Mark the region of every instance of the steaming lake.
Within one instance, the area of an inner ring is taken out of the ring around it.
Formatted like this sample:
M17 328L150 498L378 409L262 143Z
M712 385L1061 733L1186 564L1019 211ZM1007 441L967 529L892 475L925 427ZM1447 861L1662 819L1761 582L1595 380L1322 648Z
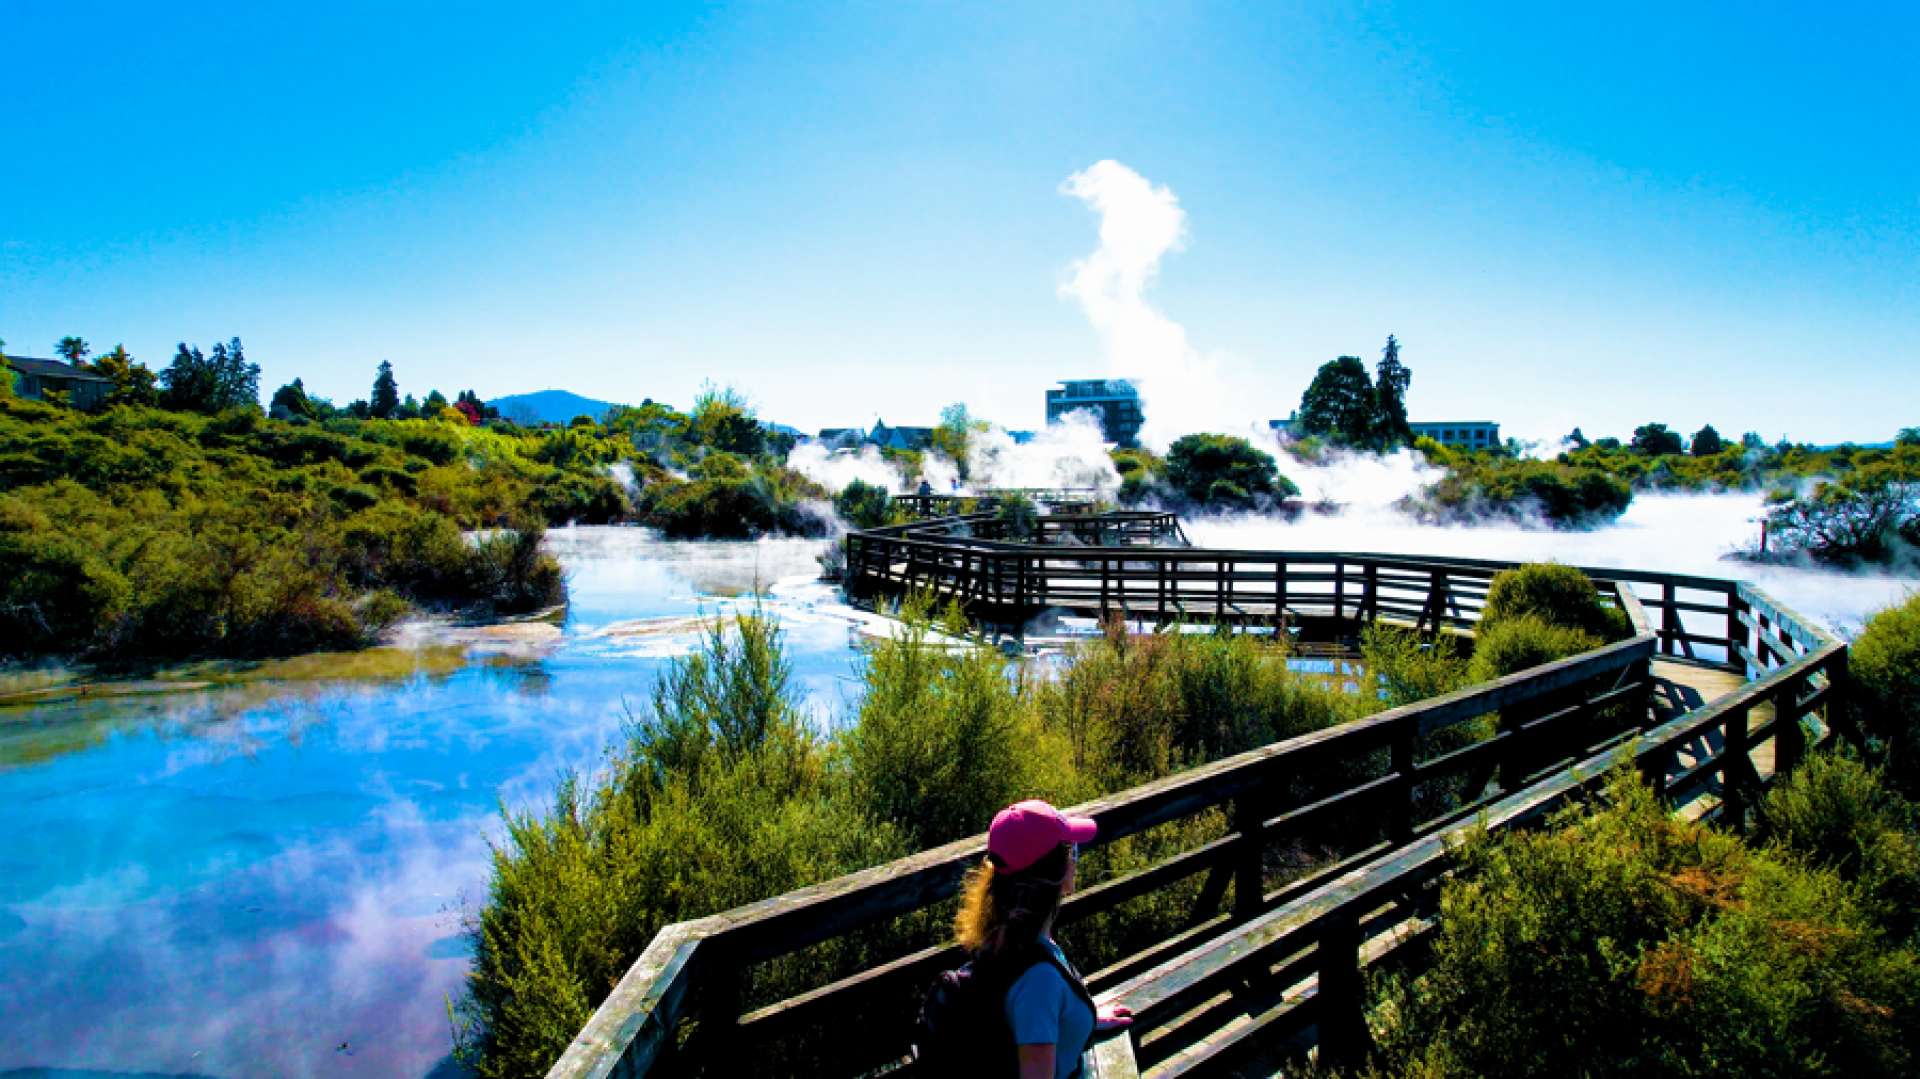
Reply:
M0 997L0 1077L17 1068L66 1077L139 1074L181 1076L452 1074L446 1007L469 963L458 912L482 899L499 805L542 805L562 769L593 766L619 733L626 703L642 706L657 670L693 643L702 615L727 611L758 583L785 627L798 682L823 720L845 712L861 619L811 580L821 542L665 543L632 529L567 529L549 535L570 576L571 605L562 624L411 632L402 647L270 663L240 675L220 668L182 673L212 686L109 699L84 696L0 709ZM1622 565L1753 578L1804 613L1848 630L1920 581L1763 569L1717 560L1751 533L1759 502L1745 496L1641 497L1617 527L1574 535L1501 528L1433 529L1369 510L1296 522L1219 519L1188 522L1196 542L1212 546L1411 551Z
M572 603L563 624L477 634L418 633L407 647L267 664L239 683L178 692L0 708L0 1021L0 1076L15 1068L54 1068L57 1075L453 1075L445 998L458 992L469 959L458 912L484 898L489 836L498 833L498 807L542 804L563 768L592 767L619 733L625 702L642 706L656 671L695 640L701 614L725 611L758 580L785 626L798 681L823 716L838 712L849 690L856 622L813 577L821 542L664 543L633 529L578 529L550 533L570 576Z

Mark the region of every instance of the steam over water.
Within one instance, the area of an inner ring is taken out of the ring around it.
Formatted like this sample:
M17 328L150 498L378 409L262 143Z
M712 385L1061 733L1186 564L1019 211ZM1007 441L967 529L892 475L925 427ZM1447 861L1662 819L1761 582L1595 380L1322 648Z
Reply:
M1920 579L1758 565L1724 557L1757 542L1763 500L1758 493L1640 495L1616 524L1587 532L1561 532L1502 524L1455 527L1421 525L1382 504L1358 505L1336 515L1307 514L1291 524L1267 518L1215 517L1187 521L1187 532L1201 547L1424 554L1526 561L1553 560L1590 567L1622 567L1748 580L1789 607L1843 634L1853 634L1870 614L1920 590ZM1300 484L1311 496L1315 491L1309 480Z

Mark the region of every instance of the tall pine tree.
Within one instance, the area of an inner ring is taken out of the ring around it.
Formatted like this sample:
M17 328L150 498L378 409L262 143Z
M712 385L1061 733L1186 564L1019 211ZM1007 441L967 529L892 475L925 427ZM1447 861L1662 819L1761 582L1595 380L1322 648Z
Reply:
M370 413L374 418L385 419L394 418L400 404L397 382L393 374L391 362L383 359L379 365L376 379L373 385L370 407Z
M1383 356L1376 368L1374 387L1376 398L1375 436L1380 446L1387 448L1412 443L1412 438L1405 403L1405 396L1411 382L1411 371L1399 360L1399 347L1395 337L1390 335L1383 350Z

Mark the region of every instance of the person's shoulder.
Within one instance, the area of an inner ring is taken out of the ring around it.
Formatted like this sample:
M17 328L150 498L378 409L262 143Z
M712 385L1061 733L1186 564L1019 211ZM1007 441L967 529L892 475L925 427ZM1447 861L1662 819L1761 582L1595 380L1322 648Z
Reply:
M1051 996L1069 989L1066 977L1056 964L1043 954L1035 954L1032 963L1012 981L1009 996L1043 995Z

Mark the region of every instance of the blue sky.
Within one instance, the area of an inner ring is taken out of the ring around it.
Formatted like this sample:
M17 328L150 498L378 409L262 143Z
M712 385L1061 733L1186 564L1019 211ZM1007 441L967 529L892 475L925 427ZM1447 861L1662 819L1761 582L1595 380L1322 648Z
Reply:
M1920 17L1912 9L1525 5L928 5L417 5L0 3L0 336L12 354L43 355L67 332L162 365L175 342L243 337L268 389L295 376L338 401L365 394L379 359L393 360L404 391L474 387L487 396L556 386L607 399L687 401L704 380L739 385L770 418L800 425L930 422L953 399L1011 427L1037 426L1053 379L1107 374L1113 349L1062 286L1099 244L1100 218L1061 184L1098 161L1114 160L1178 200L1186 230L1143 293L1212 370L1222 428L1289 411L1320 361L1402 339L1415 419L1496 419L1521 436L1622 433L1646 419L1818 441L1882 439L1920 419Z

